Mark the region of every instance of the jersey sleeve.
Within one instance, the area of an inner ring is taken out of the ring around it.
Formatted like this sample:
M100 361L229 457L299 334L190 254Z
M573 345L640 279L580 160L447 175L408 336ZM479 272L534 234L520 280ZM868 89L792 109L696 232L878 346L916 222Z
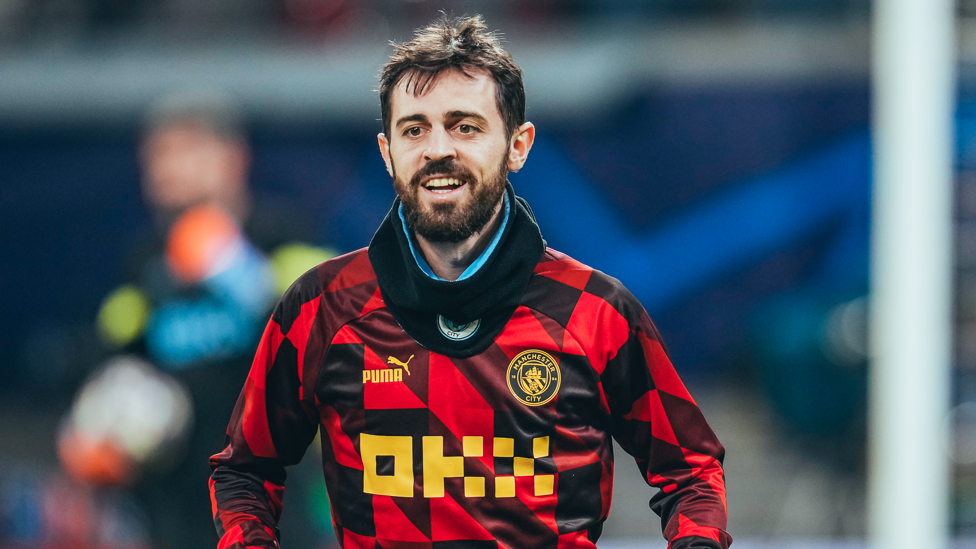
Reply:
M301 357L314 316L315 303L301 304L294 295L286 294L279 303L263 334L243 390L234 409L227 431L227 447L210 459L212 470L210 489L214 523L221 539L218 549L278 548L277 524L281 513L286 477L285 466L297 464L314 437L318 423L313 405L306 401L302 385Z
M669 541L668 549L727 549L733 540L726 531L727 515L724 473L722 466L725 451L673 367L657 330L642 307L630 296L632 301L616 319L607 347L608 358L600 379L610 412L611 432L622 448L635 458L645 482L661 490L650 500L650 506L661 518L664 537Z

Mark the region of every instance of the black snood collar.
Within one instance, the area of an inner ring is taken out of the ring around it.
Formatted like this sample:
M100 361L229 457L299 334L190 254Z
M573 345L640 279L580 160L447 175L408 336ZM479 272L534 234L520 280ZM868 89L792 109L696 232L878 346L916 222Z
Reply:
M433 279L421 270L413 256L398 213L401 200L395 200L390 211L376 232L368 248L368 255L377 277L385 305L404 330L421 345L435 352L457 358L466 358L484 351L502 330L520 303L523 291L545 248L545 242L529 206L523 199L515 196L513 187L509 183L506 189L511 209L502 237L484 265L466 280L444 281ZM456 333L444 328L445 324L463 333ZM467 334L475 324L477 328L473 333Z

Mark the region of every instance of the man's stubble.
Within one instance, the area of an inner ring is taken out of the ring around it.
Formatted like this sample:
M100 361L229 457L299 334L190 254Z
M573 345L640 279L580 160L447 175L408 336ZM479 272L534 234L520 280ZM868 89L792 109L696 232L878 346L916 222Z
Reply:
M477 180L472 173L455 159L450 157L429 162L412 177L408 185L396 173L395 166L393 176L394 187L401 201L408 228L429 242L442 243L458 243L483 230L490 221L505 190L507 179L507 152L495 171L482 181ZM440 204L424 209L419 200L420 182L424 177L438 175L466 181L470 191L468 201L459 204L453 202Z

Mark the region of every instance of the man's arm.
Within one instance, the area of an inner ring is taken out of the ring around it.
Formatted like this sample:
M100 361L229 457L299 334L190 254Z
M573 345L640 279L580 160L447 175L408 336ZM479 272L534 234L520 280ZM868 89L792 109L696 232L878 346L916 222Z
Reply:
M664 537L669 541L669 549L726 549L733 540L725 530L727 519L724 474L722 467L724 449L705 420L701 412L675 371L665 351L659 334L645 312L641 308L639 322L629 322L629 334L602 372L601 381L611 413L612 434L624 450L633 455L646 482L662 490L651 499L651 508L661 516Z
M316 433L315 411L302 402L298 351L295 340L305 341L310 323L302 321L301 315L288 315L285 295L266 327L245 385L233 413L227 432L228 446L220 453L211 458L212 473L210 485L214 522L221 539L217 549L277 549L277 526L281 511L286 473L284 467L298 463ZM284 323L291 329L287 334L282 331L282 318L300 316L294 321Z

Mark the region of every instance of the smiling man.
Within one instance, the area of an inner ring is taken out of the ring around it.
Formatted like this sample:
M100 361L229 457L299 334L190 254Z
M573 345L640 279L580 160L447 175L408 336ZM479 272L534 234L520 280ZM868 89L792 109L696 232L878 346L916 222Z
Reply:
M268 325L230 423L226 450L212 458L211 497L221 548L277 547L286 466L298 463L318 430L321 434L323 468L339 542L345 548L594 548L610 508L613 469L612 437L634 458L646 482L657 489L650 507L660 515L670 549L728 548L722 447L672 367L656 329L636 299L616 280L547 247L527 202L516 196L506 174L524 166L534 141L535 127L526 121L521 71L479 17L456 19L444 17L399 46L382 71L380 93L384 132L378 136L379 150L399 196L368 247L322 264L299 279L279 302Z

